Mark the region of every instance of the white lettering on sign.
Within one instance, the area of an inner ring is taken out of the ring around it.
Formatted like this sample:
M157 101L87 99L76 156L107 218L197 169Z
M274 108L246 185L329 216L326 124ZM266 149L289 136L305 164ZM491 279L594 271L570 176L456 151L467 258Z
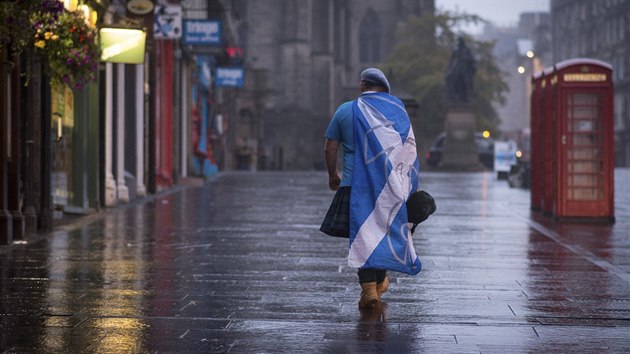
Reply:
M564 81L571 82L601 82L606 81L606 74L600 73L569 73L564 75Z
M101 59L106 60L110 58L128 51L137 47L140 43L142 37L134 36L136 37L131 37L119 43L110 46L103 49Z
M217 87L242 87L243 83L243 77L244 73L242 68L217 68L216 75L216 83Z
M187 31L190 32L211 33L218 32L219 28L219 26L218 22L188 22L187 25Z
M240 79L242 76L242 72L241 70L229 69L218 69L218 73L217 75L224 79Z

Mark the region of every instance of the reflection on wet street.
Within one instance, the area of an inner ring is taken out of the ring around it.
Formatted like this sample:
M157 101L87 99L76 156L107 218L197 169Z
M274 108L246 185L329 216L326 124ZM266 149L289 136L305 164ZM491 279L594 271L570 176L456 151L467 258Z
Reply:
M25 243L0 247L0 352L300 352L355 353L378 352L398 353L445 352L628 352L630 348L630 186L630 170L617 170L616 224L561 223L529 210L529 190L513 189L490 173L454 174L424 173L421 185L437 199L438 212L419 227L413 239L424 268L416 277L391 272L391 284L380 308L359 312L357 305L360 290L355 269L346 266L347 240L325 236L317 230L334 194L328 190L324 172L251 173L228 173L201 187L187 187L93 215Z

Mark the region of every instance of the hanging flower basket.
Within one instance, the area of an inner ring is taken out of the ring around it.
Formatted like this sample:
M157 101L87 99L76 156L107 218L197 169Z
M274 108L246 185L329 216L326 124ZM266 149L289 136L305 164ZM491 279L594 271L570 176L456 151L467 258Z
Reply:
M97 31L89 26L79 12L67 12L62 9L58 12L36 12L31 17L31 22L34 30L33 43L36 51L41 53L46 60L49 75L54 84L64 83L75 89L80 89L87 83L96 79L100 57L100 50L97 40Z
M81 12L69 12L64 10L63 2L56 0L16 0L0 2L0 50L9 50L17 54L31 47L44 58L47 72L53 84L66 84L75 89L79 89L89 82L95 80L100 59L100 50L97 39L97 30L88 25Z

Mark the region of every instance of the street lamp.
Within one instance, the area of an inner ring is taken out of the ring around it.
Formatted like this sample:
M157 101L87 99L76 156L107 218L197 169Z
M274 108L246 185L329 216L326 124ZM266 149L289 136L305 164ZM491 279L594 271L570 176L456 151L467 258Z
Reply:
M517 70L519 74L524 74L526 71L525 67L523 65L519 65L521 66L518 66Z

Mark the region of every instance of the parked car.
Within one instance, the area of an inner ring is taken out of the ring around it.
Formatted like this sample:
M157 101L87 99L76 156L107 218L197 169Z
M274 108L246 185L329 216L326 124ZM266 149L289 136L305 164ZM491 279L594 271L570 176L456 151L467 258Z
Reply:
M513 188L522 188L529 189L530 187L531 166L529 161L525 161L520 158L517 160L517 164L512 166L509 173L507 178L509 186Z
M490 170L493 170L494 164L494 142L492 138L488 137L486 139L480 131L475 134L475 140L477 147L480 161L484 167ZM446 143L446 133L442 132L437 136L426 155L426 163L432 167L441 167L443 151Z
M520 142L518 151L517 152L517 164L512 167L508 175L508 182L510 187L523 188L527 189L531 187L531 135L528 129L519 136L518 142Z

